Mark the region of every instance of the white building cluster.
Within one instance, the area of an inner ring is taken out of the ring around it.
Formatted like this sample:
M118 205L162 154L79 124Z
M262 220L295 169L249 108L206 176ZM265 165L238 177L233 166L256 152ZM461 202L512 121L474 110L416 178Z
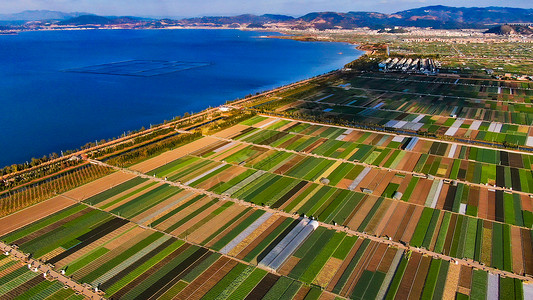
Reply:
M438 73L438 69L440 68L440 63L429 58L424 58L420 59L416 58L387 58L387 59L379 63L379 67L380 71L390 72L394 71L399 72L413 73L434 74Z

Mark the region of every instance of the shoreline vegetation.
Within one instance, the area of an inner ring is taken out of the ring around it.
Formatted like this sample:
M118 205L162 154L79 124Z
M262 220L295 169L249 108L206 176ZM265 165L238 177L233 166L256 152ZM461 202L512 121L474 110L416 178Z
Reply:
M149 145L168 140L181 135L175 133L180 129L189 127L194 124L200 123L199 127L206 124L210 124L212 120L224 114L219 108L228 105L236 105L272 94L303 85L313 80L329 76L340 70L334 70L323 74L254 94L249 94L242 98L227 101L218 107L209 107L202 111L192 114L186 113L182 116L177 116L169 121L165 120L162 124L152 124L151 128L145 129L143 126L140 130L126 132L122 136L96 142L89 142L78 149L62 151L62 157L55 153L39 158L32 158L31 162L6 166L0 169L0 200L12 192L19 189L37 185L41 182L58 175L70 169L77 169L86 165L85 159L91 157L114 156ZM158 154L169 149L164 150L157 151Z

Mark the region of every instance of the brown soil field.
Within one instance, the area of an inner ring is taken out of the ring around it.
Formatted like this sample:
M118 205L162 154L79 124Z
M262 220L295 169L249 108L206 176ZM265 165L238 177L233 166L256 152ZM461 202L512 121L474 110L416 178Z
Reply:
M219 161L225 160L228 157L239 151L240 151L245 148L249 146L248 145L240 143L238 143L228 149L219 153L217 153L211 157L211 159Z
M261 121L253 125L253 127L259 128L263 126L267 127L272 125L276 123L277 122L272 122L275 120L279 120L279 119L272 117L267 117L267 119ZM269 124L270 122L272 124ZM265 125L267 125L268 123L268 126Z
M382 175L384 171L385 170L372 169L370 171L363 179L355 189L357 191L362 191L362 189L366 188L373 189L374 187L372 184L376 178L377 176L378 180L380 179Z
M190 299L190 298L196 290L200 289L204 283L206 283L210 278L227 264L230 263L231 259L227 257L221 257L199 276L194 280L178 294L175 298L180 299Z
M341 266L343 262L342 260L332 257L330 257L328 261L317 276L313 281L313 283L325 288L337 272Z
M350 186L353 181L354 180L343 178L345 179L341 179L337 185L336 186L336 187L346 189Z
M182 219L200 208L206 204L211 201L211 199L207 197L203 197L203 198L197 201L189 206L178 213L170 217L156 226L157 229L160 230L164 231L171 226L178 222ZM191 197L188 198L192 198L192 195Z
M377 247L377 248L372 258L366 268L366 270L373 272L376 272L378 267L384 256L389 246L383 243L380 243Z
M172 196L151 208L132 218L131 220L138 223L143 223L148 224L152 221L160 217L182 204L188 199L192 196L198 196L198 194L194 194L188 191L182 191L177 194ZM173 205L161 212L157 212L169 205Z
M285 131L286 129L290 129L294 125L300 123L296 121L292 121L283 126L277 129L277 131Z
M208 222L199 228L194 232L188 236L188 240L194 243L201 243L212 234L216 231L222 226L223 226L228 222L235 217L245 209L244 207L236 205L232 205L232 206L228 208Z
M336 299L336 296L334 294L330 294L330 293L325 292L320 295L319 300L332 300Z
M213 187L221 181L227 182L228 181L241 174L248 169L243 167L237 166L232 166L217 175L207 180L196 186L198 188L208 190Z
M214 211L219 208L222 203L217 205L217 204L211 206L201 212L196 216L185 223L170 233L173 235L176 236L182 235L180 234L184 233L189 234L192 232L187 232L190 228L200 221L205 218Z
M376 187L373 190L373 191L375 195L381 196L391 181L396 177L394 172L383 171L380 175L382 175L379 182L376 183Z
M408 174L406 174L404 178L400 178L401 182L399 188L398 186L398 191L402 193L403 194L407 188L410 182L413 177L412 175ZM393 183L397 183L399 182L395 182Z
M381 234L383 236L394 237L395 233L397 232L398 228L400 225L409 206L411 206L406 203L402 202L394 202L396 203L396 207L388 220L386 220L387 222L383 228Z
M220 165L222 163L211 161L208 164L198 169L186 174L181 177L176 179L184 183L189 181L207 172Z
M472 268L469 267L465 265L461 265L459 278L458 285L460 287L470 290L471 283L472 277Z
M76 199L81 201L95 195L100 193L117 185L127 181L135 177L136 176L128 173L116 172L109 175L84 185L80 187L64 193L65 196Z
M409 202L410 203L421 205L425 205L426 200L431 189L432 185L434 181L432 180L425 179L421 178L418 182L410 197Z
M294 137L293 137L288 140L284 142L280 145L277 147L282 148L286 148L290 145L297 141L298 139L302 138L302 135L296 134L294 134Z
M478 217L481 218L487 219L488 217L488 191L487 189L481 189L480 192L479 197L480 195L480 199L478 202Z
M494 220L496 220L496 204L495 206L496 200L496 196L495 192L488 192L487 203L488 207L487 212L487 219Z
M279 217L276 221L267 228L259 235L253 240L241 251L235 257L238 259L242 259L247 255L256 247L269 235L288 218L284 217Z
M408 299L420 299L420 298L426 277L428 271L430 266L431 258L427 256L423 256L422 258L415 277Z
M314 131L312 135L314 136L318 136L319 135L331 127L327 126L321 126L320 128Z
M461 267L462 266L458 265L452 263L449 265L448 274L446 279L446 283L444 288L443 299L455 299L455 296L459 279L459 275Z
M377 200L377 197L372 196L368 195L363 198L360 202L361 205L355 214L349 221L347 225L350 228L354 230L358 230L357 229L374 205Z
M204 137L200 139L192 142L185 145L169 151L155 157L142 162L130 167L131 170L140 171L138 172L146 173L159 167L171 162L184 156L192 152L208 146L219 141L219 140L213 137Z
M439 228L441 228L442 221L444 216L444 212L442 210L439 215L439 217L436 224L436 230L437 232ZM438 234L434 234L430 243L429 250L432 251L433 251L438 237Z
M239 134L244 130L248 128L249 128L249 126L238 124L231 126L231 127L221 131L213 134L215 136L225 138L233 138L233 137L238 135Z
M300 155L296 155L294 156L284 164L277 169L273 171L273 173L278 174L283 174L288 171L302 161L305 157L306 156Z
M293 268L297 265L300 260L301 259L294 256L290 256L281 267L278 272L280 274L286 276L290 273Z
M351 261L360 247L362 243L362 239L357 239L356 243L354 245L338 269L336 273L330 281L326 289L330 291L333 290L338 281L343 274L346 270Z
M410 221L405 230L404 234L401 239L401 241L408 242L410 241L423 210L423 207L417 206L415 208Z
M399 202L397 201L390 201L390 206L388 206L387 210L383 215L383 216L373 232L376 236L384 236L385 234L385 228L386 230L388 224L392 222L393 218L398 219L393 215L397 209Z
M62 196L57 196L50 199L16 212L16 213L7 216L0 219L0 236L4 235L10 232L34 222L52 214L75 204L75 202Z
M199 300L212 288L227 274L239 263L235 260L231 260L227 263L214 274L212 273L208 273L213 275L207 280L197 282L202 284L195 292L186 299L193 300ZM190 284L193 285L196 280L200 279L204 273L202 275ZM186 290L190 285L185 288Z
M301 287L295 295L294 294L293 300L304 300L305 297L310 290L310 287L303 285Z
M443 184L442 188L439 195L438 194L438 199L435 208L438 209L442 210L444 206L445 202L449 189L451 185L447 184Z
M413 252L410 259L408 263L396 294L396 299L408 299L409 294L417 272L422 255L416 252Z
M415 208L416 207L412 205L408 205L405 213L399 225L396 229L394 234L392 238L397 241L404 235L405 231L406 228L410 220ZM392 230L394 231L394 227Z
M134 227L133 229L120 236L104 245L103 246L108 249L111 250L115 249L133 239L137 240L139 235L144 237L148 236L150 232L147 231L147 230L140 227Z
M302 151L302 152L309 153L311 152L327 141L329 140L321 137L320 139L316 141Z
M158 183L140 192L122 200L110 206L105 208L105 211L110 211L130 201L143 195L156 188L161 186L162 184L160 183ZM106 200L105 203L106 204L107 204L111 201Z
M354 130L343 139L343 141L356 142L363 134L363 132L356 130Z
M387 273L391 266L393 260L398 250L399 249L391 248L393 247L388 247L386 252L381 261L377 269L377 271L384 272L382 273Z
M533 251L531 251L531 245L533 245L531 235L529 230L525 229L520 229L522 238L523 249L524 265L525 273L530 275L533 274Z
M312 183L308 183L304 186L292 196L284 203L277 209L281 210L284 210L287 205L291 202L312 185Z
M235 222L226 227L226 229L220 233L210 241L202 241L207 243L205 247L212 247L215 243L241 223L241 222L247 218L252 214L254 210L250 210L246 213L240 218Z
M276 223L279 218L278 216L274 215L273 215L262 224L248 236L240 243L231 250L228 254L228 255L232 256L236 256L243 250L259 236L269 228L271 227L271 225Z
M384 218L383 217L386 212L387 212L393 201L391 200L385 199L375 213L371 220L365 228L364 231L369 233L371 234L375 234L375 230L378 225L378 224L382 223Z
M98 207L101 207L122 197L130 193L147 185L151 183L151 181L146 181L134 187L116 195L101 202L94 206ZM144 191L140 192L134 196L136 196L141 195L146 192L156 187L150 187Z
M450 251L451 245L453 238L455 230L455 228L457 220L457 215L453 214L452 213L450 220L450 222L446 236L444 244L443 253L449 253Z
M533 211L533 199L526 195L522 195L521 198L521 205L523 210L532 211Z
M410 172L412 172L421 155L420 153L410 153L408 152L400 162L397 166L396 169L405 171Z
M212 155L215 150L230 144L230 142L223 140L219 140L218 142L211 144L210 145L197 150L190 153L189 155L194 156L205 156Z
M265 148L262 148L266 150L261 152L251 157L247 160L247 164L251 165L252 167L256 164L264 160L270 156L277 151L273 150L269 150Z

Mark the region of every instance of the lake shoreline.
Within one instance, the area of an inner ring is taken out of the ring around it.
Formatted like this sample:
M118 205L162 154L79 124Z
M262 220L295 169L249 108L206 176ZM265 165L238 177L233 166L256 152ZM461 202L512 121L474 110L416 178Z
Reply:
M337 64L330 68L327 68L328 71L324 71L318 72L315 69L314 74L310 73L303 72L300 74L307 74L305 75L299 75L296 77L300 77L300 80L292 81L286 79L276 80L279 83L266 84L270 87L261 88L256 92L252 92L253 88L248 87L243 89L241 87L240 97L227 97L225 93L218 96L216 101L218 104L207 101L203 101L201 94L199 96L202 100L200 103L205 103L201 108L199 103L198 108L192 110L185 110L194 113L194 111L198 112L208 107L215 107L219 105L223 105L227 101L231 101L235 99L243 98L247 94L253 95L267 93L277 89L281 87L297 83L301 81L304 81L317 76L326 72L335 70L342 69L345 64L353 60L352 58L351 60L343 62L342 65ZM76 147L55 147L53 146L57 144L47 144L49 149L53 147L57 150L53 151L46 150L38 152L29 153L23 157L27 158L15 159L16 160L6 158L4 163L0 164L0 165L4 166L16 164L23 164L22 162L25 160L30 161L30 156L37 157L42 157L43 154L55 152L60 152L59 149L65 152ZM69 140L69 138L62 140L67 142L62 144L70 143L71 145L75 144L79 147L88 141L94 140L94 136L92 140L90 136L84 139L86 142L78 142L76 143ZM96 135L98 140L102 138L110 139L117 136L113 134L99 134L101 135ZM259 31L243 30L235 30L241 32L251 32L254 37L256 38L264 32ZM361 53L353 52L355 53L346 53L348 51L343 51L349 56L355 57L354 59L361 56ZM128 128L124 131L134 131L142 126L129 126L123 128ZM163 122L165 119L168 120L168 117L162 117L164 118L159 118L150 123L156 123ZM136 32L149 31L153 30L127 30L130 31ZM172 114L171 118L174 116L178 116L182 113L175 113L177 114ZM110 77L106 77L105 80L109 79L114 81L114 79ZM314 63L313 64L309 64L309 66L314 65L321 65ZM94 30L82 30L85 31L96 31ZM212 31L210 28L205 31ZM298 74L298 71L294 71L295 74ZM327 63L322 65L327 67ZM127 98L127 95L121 97ZM23 149L21 146L17 149ZM348 44L346 43L337 43L340 44ZM228 29L233 31L236 29ZM168 80L163 78L160 80ZM236 91L234 94L240 92ZM76 137L80 140L79 136ZM32 32L38 32L37 30ZM320 47L315 49L321 49ZM337 60L340 58L334 58ZM322 69L326 69L323 66ZM60 30L63 31L68 31L66 30ZM198 27L194 29L199 29ZM177 100L179 104L179 99ZM27 138L32 138L28 136ZM21 154L17 156L22 156ZM35 36L32 38L35 39ZM329 54L330 56L333 54ZM57 32L59 31L55 30ZM245 91L248 90L248 92ZM147 125L144 126L147 127Z

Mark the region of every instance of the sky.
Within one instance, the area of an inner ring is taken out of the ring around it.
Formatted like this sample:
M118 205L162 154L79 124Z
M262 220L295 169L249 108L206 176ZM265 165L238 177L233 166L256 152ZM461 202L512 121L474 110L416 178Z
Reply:
M408 9L431 5L441 5L467 7L506 6L510 7L533 8L533 0L305 0L174 0L0 0L0 14L14 13L26 10L54 10L66 12L85 12L103 15L122 15L160 17L188 17L222 15L234 15L246 13L259 14L270 13L300 16L310 12L321 11L334 11L338 12L357 11L375 11L385 13L390 13Z

